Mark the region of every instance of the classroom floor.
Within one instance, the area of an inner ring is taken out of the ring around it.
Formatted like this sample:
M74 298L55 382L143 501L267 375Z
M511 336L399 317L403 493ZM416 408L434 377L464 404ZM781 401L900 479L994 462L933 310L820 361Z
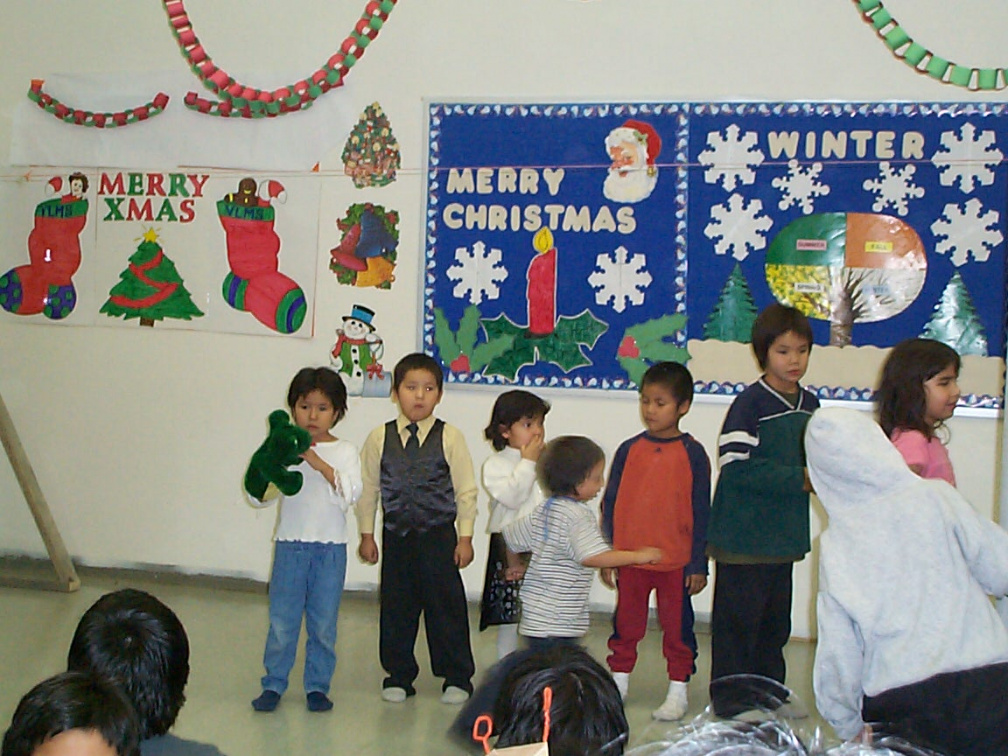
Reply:
M249 702L259 691L262 650L268 623L266 593L230 590L140 578L81 573L82 589L70 594L0 586L0 727L5 730L20 696L38 681L65 668L65 656L75 625L86 608L103 593L127 586L148 590L174 609L187 629L191 646L191 670L186 702L174 729L178 736L215 744L228 756L422 754L467 753L444 734L458 709L439 703L440 681L431 676L424 640L417 642L421 673L416 683L417 695L403 704L384 703L379 696L382 677L377 651L378 603L374 593L345 593L340 615L337 667L331 693L336 706L332 712L317 715L306 711L300 677L303 662L300 652L287 693L273 714L254 713ZM655 723L649 713L663 701L667 686L657 632L649 632L643 643L625 708L631 729L630 746L658 740L679 729L676 723ZM815 644L793 640L786 649L789 685L812 710L811 673ZM685 721L703 712L708 703L709 636L700 633L699 670L690 683L690 709ZM477 677L495 661L495 638L492 631L476 632L476 614L471 612ZM609 628L606 616L595 617L585 645L599 660L604 659ZM807 730L821 724L815 711L801 726Z

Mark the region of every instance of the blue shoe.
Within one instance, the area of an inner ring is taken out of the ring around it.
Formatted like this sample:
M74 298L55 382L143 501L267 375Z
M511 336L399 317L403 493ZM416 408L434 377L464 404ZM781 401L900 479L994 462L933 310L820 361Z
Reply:
M272 690L263 690L259 697L253 700L251 703L253 709L258 712L271 712L277 708L282 694Z
M307 694L307 707L310 712L324 712L333 709L333 702L323 693L319 691L312 691Z

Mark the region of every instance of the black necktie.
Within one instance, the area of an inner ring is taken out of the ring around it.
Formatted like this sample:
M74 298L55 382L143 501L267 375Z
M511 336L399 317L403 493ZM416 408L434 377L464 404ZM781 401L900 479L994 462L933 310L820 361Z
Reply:
M406 442L404 448L405 454L412 456L416 454L419 450L418 429L418 425L415 423L411 423L406 426L409 433L409 437Z

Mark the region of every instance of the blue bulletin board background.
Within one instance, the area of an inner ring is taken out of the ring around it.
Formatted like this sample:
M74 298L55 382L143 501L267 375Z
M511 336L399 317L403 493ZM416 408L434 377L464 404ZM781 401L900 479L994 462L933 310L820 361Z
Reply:
M926 335L946 341L963 353L1001 359L1005 350L1005 212L1007 205L1008 106L994 104L830 103L471 104L428 104L427 202L422 340L424 349L442 360L449 382L630 389L648 364L663 358L691 363L690 344L714 339L747 341L712 327L727 289L741 278L754 313L779 298L768 282L768 255L778 234L793 222L844 224L845 219L882 215L895 227L908 226L919 235L926 266L907 306L887 312L881 302L906 281L882 277L857 292L860 315L846 331L846 345L886 348L905 338ZM556 258L555 333L531 337L527 269L541 251L535 236L545 226ZM637 131L650 182L624 191L608 190L613 145L628 130ZM870 379L862 386L815 386L821 397L870 400ZM827 319L812 319L816 345L841 347ZM743 383L698 379L699 393L735 393ZM965 397L972 406L1001 407L1001 394Z

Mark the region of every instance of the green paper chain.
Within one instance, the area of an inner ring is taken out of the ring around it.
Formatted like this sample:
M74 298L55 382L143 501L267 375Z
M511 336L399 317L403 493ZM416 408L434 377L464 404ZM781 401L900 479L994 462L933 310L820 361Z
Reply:
M957 64L934 53L913 39L885 8L880 0L853 0L865 22L871 25L893 54L919 73L926 75L941 83L957 85L973 91L984 90L1000 90L1008 86L1008 70L1001 68L973 68Z

